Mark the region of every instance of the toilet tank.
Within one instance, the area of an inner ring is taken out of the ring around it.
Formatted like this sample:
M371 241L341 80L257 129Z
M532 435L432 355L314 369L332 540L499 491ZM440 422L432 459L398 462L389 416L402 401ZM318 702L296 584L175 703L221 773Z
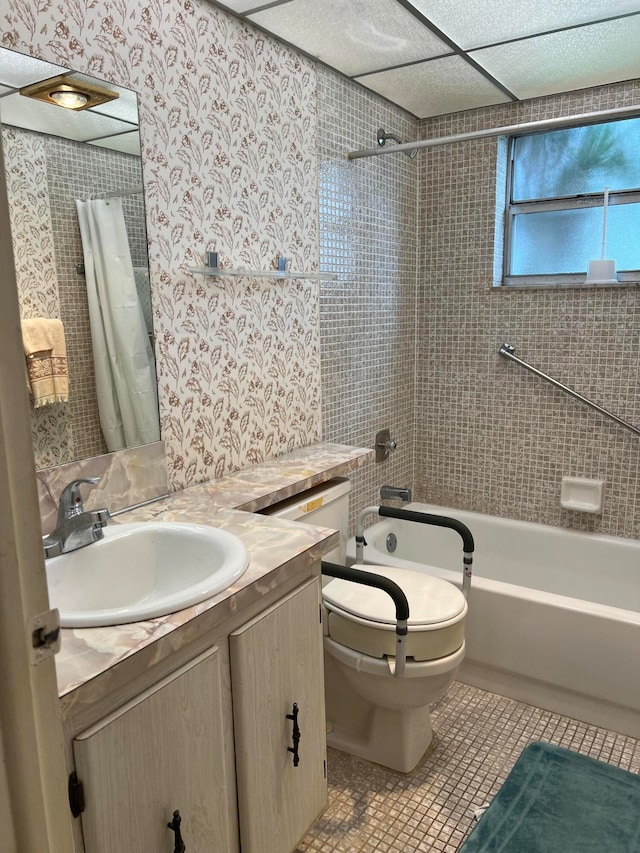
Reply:
M261 514L271 515L290 520L298 521L312 525L338 530L340 534L340 541L337 547L322 557L326 561L344 565L346 560L346 546L348 535L349 493L351 486L350 481L344 478L335 478L262 510Z

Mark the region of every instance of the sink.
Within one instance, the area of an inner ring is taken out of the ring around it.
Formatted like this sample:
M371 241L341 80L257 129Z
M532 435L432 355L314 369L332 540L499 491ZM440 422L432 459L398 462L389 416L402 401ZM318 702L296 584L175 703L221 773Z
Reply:
M51 608L58 608L62 627L78 628L116 625L140 621L172 613L201 602L224 590L244 573L249 563L248 551L240 539L225 531L199 524L163 522L114 525L104 528L104 539L82 548L45 561Z

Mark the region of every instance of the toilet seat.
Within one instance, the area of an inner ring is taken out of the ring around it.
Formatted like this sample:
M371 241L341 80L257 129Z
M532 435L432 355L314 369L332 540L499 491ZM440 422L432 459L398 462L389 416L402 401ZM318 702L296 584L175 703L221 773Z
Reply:
M464 596L453 584L428 574L391 566L362 566L362 568L393 580L400 586L408 599L410 616L406 644L406 656L418 662L435 660L451 655L464 645L464 622L468 608ZM389 595L381 590L334 578L323 589L323 601L327 612L326 632L335 643L374 658L394 656L396 645L395 629L396 625L395 607Z

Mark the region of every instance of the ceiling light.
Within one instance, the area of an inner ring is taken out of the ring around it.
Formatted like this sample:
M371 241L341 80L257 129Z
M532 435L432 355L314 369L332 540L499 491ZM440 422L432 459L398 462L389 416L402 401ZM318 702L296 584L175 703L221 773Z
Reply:
M57 105L69 109L80 109L86 106L89 100L89 96L85 93L72 90L68 90L60 89L49 93L49 97Z
M20 94L29 97L72 110L83 110L120 97L118 93L105 89L100 88L86 82L63 76L60 76L32 84L20 89Z

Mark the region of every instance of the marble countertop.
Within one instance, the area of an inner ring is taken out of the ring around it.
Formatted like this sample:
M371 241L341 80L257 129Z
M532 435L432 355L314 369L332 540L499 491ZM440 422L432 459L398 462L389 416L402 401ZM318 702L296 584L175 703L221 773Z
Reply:
M335 531L252 513L336 476L343 476L372 460L373 450L334 444L319 443L213 481L199 485L119 515L114 523L155 520L184 521L213 525L237 535L249 550L250 564L244 575L223 592L200 604L167 616L122 626L86 629L62 629L62 649L56 658L58 686L64 709L72 707L74 692L83 686L84 702L94 680L96 696L108 689L108 674L117 664L138 655L142 666L149 666L189 643L201 631L205 613L207 630L222 622L229 614L240 612L297 574L303 576L322 555L335 547L338 535Z

